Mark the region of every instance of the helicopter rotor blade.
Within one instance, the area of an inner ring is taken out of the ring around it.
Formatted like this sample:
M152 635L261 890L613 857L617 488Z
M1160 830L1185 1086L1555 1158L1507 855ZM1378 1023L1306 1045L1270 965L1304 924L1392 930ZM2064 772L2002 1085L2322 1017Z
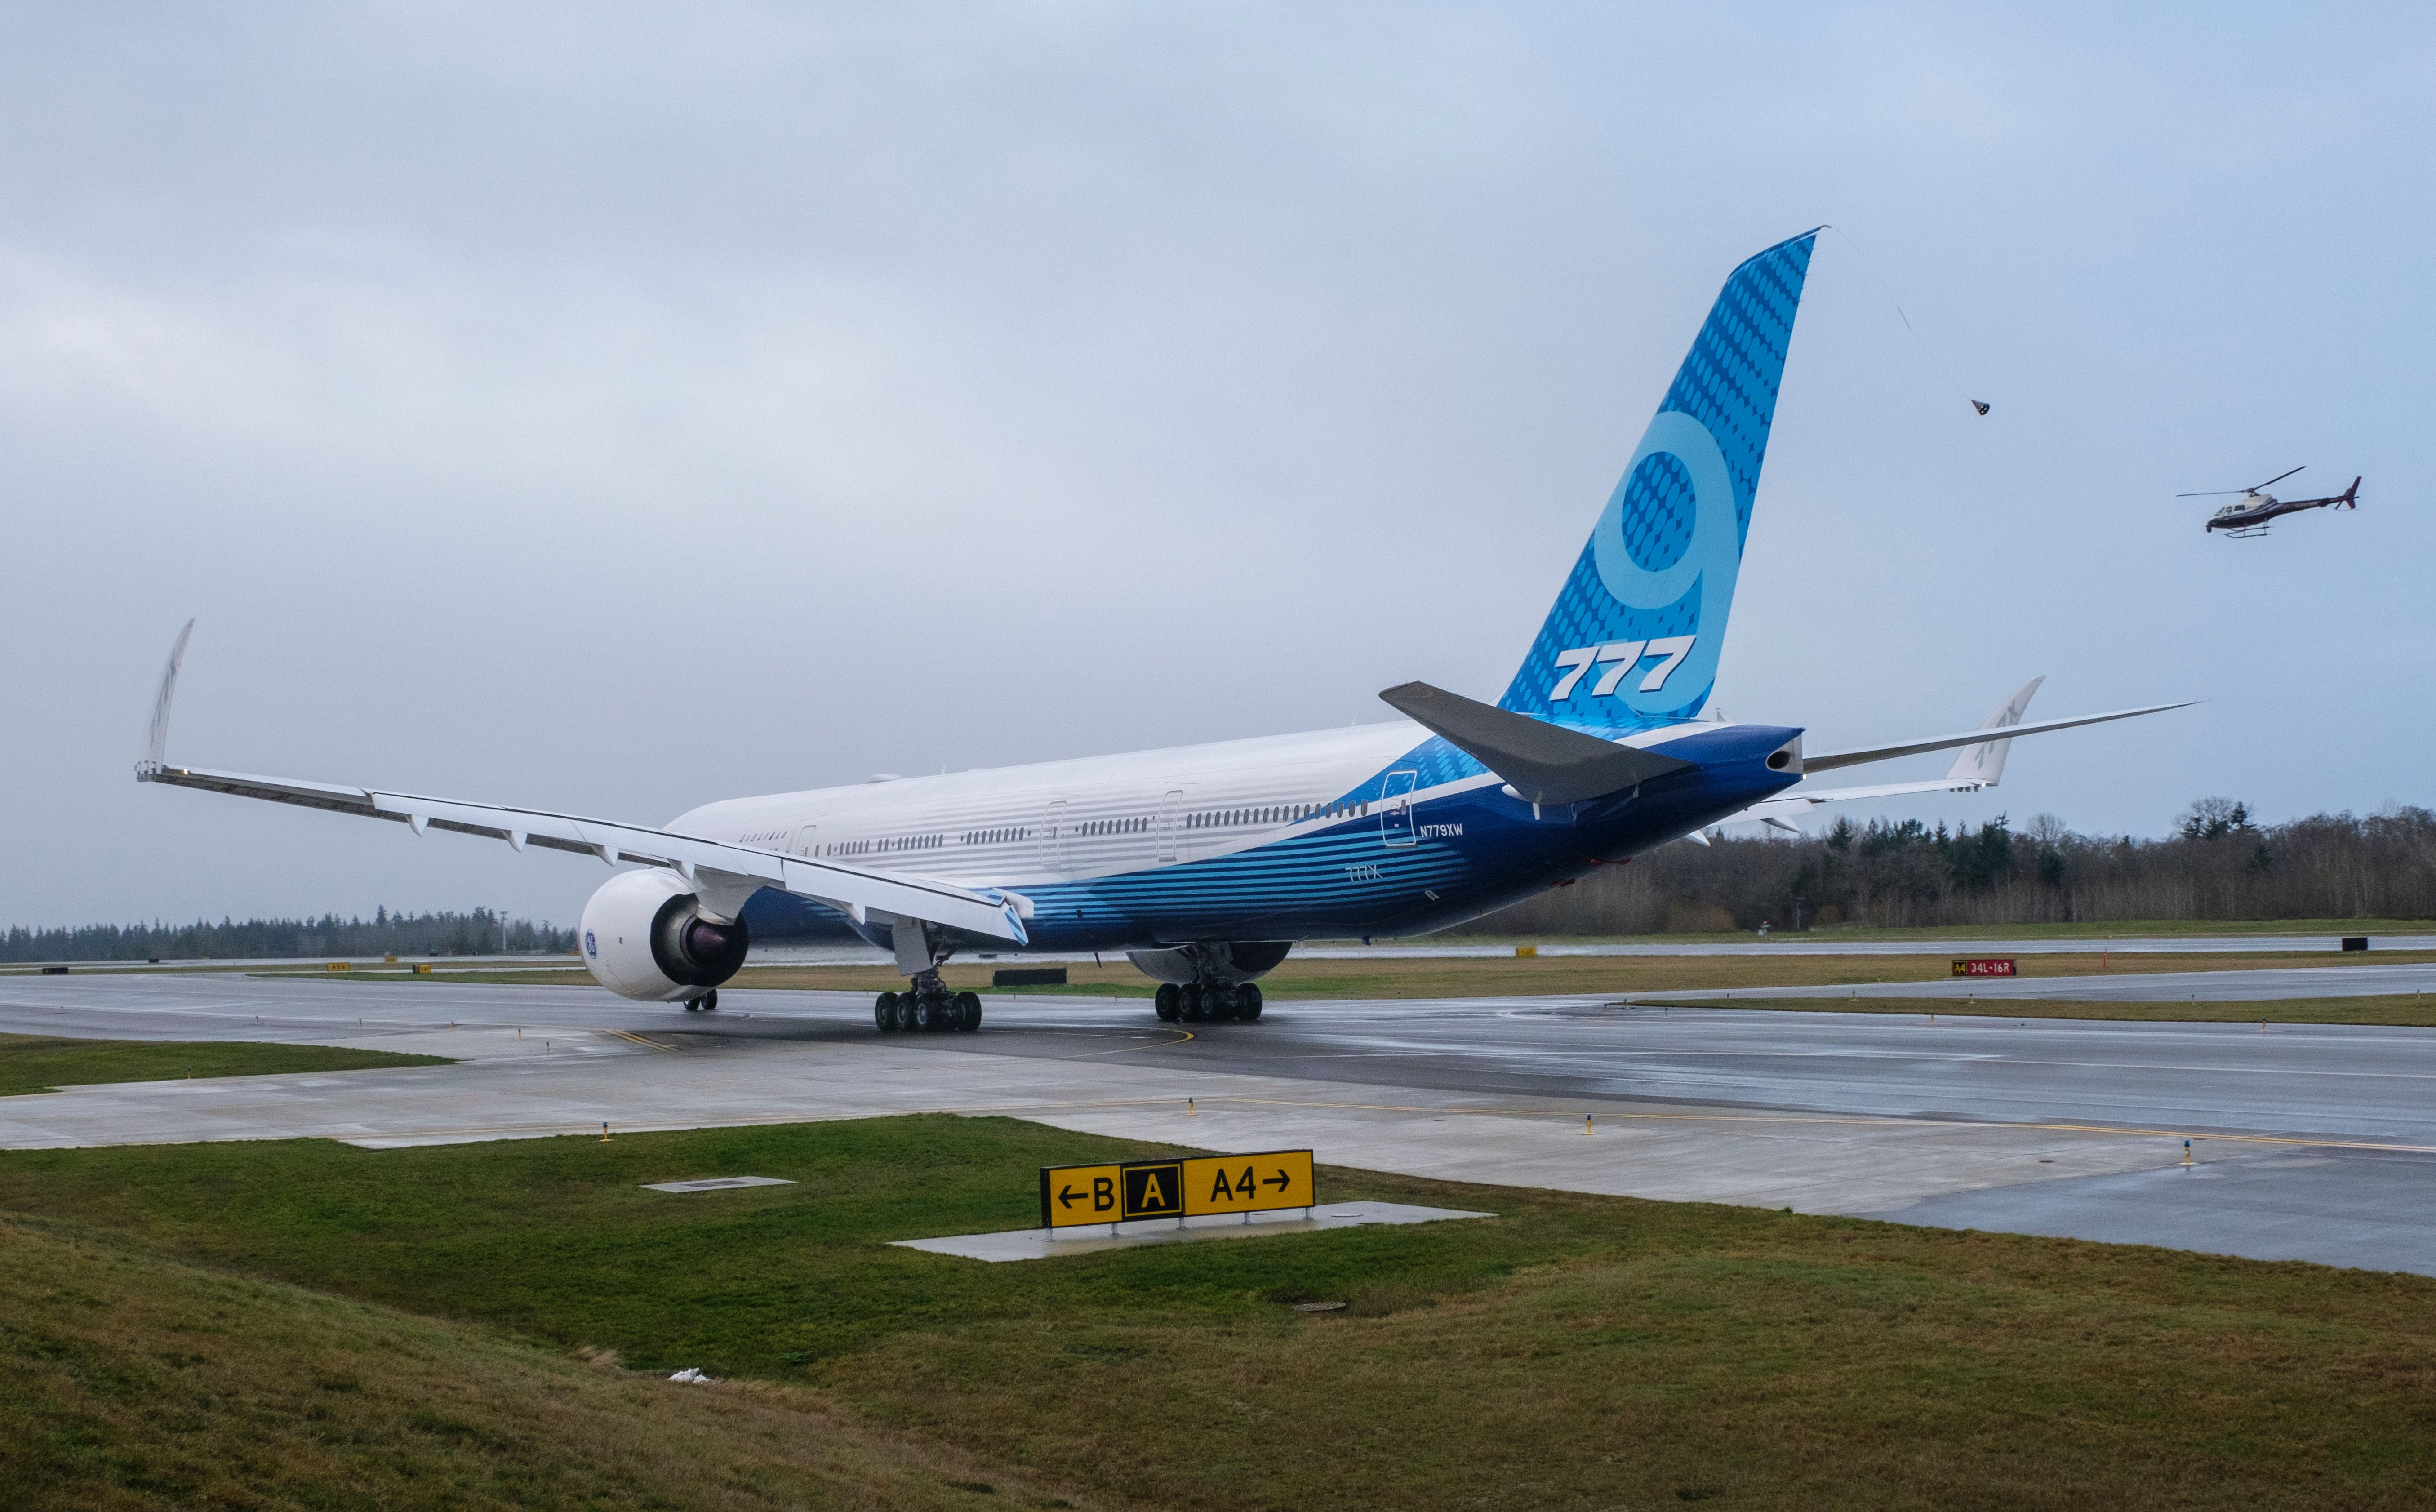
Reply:
M2234 489L2236 490L2209 491L2177 494L2176 497L2219 496L2251 493L2255 491L2247 489Z
M2306 469L2306 463L2254 486L2250 492L2260 492L2269 487Z

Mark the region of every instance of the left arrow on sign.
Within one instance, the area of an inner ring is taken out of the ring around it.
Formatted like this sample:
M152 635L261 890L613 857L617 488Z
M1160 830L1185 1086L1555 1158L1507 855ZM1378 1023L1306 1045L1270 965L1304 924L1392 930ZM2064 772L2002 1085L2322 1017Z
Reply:
M1070 1186L1062 1188L1057 1195L1061 1206L1069 1207L1087 1194L1081 1190Z

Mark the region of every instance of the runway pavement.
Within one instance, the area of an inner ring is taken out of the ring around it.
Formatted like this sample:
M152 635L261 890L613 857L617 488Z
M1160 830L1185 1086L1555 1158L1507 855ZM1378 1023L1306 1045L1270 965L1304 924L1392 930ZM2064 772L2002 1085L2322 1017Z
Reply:
M375 1146L582 1132L865 1116L920 1110L1011 1114L1066 1126L1235 1151L1310 1143L1324 1162L1466 1180L1737 1203L2436 1273L2436 1030L1988 1018L1611 1007L1593 998L1275 1003L1258 1025L1160 1026L1139 999L992 998L978 1034L878 1035L865 995L739 990L715 1016L624 1001L599 989L216 977L81 977L0 980L0 1031L148 1038L257 1038L426 1051L461 1060L440 1068L87 1087L0 1101L0 1147L313 1135ZM2240 990L2242 973L2202 973L2201 991Z
M2106 1001L2219 1001L2229 1003L2291 999L2436 994L2436 963L2380 964L2362 961L2331 968L2319 966L2198 972L2128 972L2053 977L1949 978L1922 982L1827 986L1789 986L1660 992L1633 995L1633 1001L1717 1000L1728 999L1956 999Z
M2178 936L1856 939L1834 930L1726 940L1536 941L1534 947L1540 957L1597 957L1881 955L2034 955L2098 952L2191 954L2340 950L2336 935L2265 934ZM1314 941L1296 947L1295 959L1485 959L1512 957L1514 943L1388 941L1367 946L1349 941ZM864 945L844 943L756 945L750 956L752 965L893 965L894 956ZM573 957L527 955L431 958L441 973L471 969L583 969ZM74 971L180 975L197 968L194 961L69 963ZM967 957L965 965L1069 964L1095 959L1091 951ZM2373 935L2373 950L2436 951L2436 934ZM211 963L213 966L292 968L299 963L291 958ZM25 963L0 968L0 977L39 972L40 964ZM381 965L380 957L315 957L369 965Z

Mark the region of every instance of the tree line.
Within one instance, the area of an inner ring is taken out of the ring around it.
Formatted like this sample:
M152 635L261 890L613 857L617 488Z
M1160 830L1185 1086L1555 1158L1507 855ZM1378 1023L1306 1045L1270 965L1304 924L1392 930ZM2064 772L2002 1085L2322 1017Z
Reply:
M501 951L567 953L575 949L574 931L478 908L469 912L392 912L382 906L374 917L264 918L185 924L102 925L40 930L13 926L0 941L0 960L9 963L380 956L434 956L488 954Z
M2187 919L2436 918L2436 811L2407 806L2366 816L2319 814L2279 825L2260 825L2240 802L2212 797L2191 804L2164 839L2079 834L2049 814L2015 831L2002 814L1975 829L1905 820L1838 821L1822 835L1800 838L1713 838L1707 845L1673 843L1464 926L1466 932L1509 934L1633 934L1856 926L1912 927ZM485 954L502 949L502 914L489 910L396 914L382 907L373 917L277 919L8 930L0 942L0 963ZM529 920L505 920L506 951L571 953L576 931ZM836 933L819 922L763 908L748 919L757 939Z
M1838 821L1821 835L1800 838L1712 838L1710 844L1672 843L1473 922L1468 932L1625 934L1834 927L1992 926L2062 922L2310 918L2436 918L2436 811L2407 806L2366 816L2323 813L2278 825L2259 825L2243 803L2209 797L2192 804L2162 839L2080 834L2048 814L2015 831L2002 815L1977 827L1926 826L1917 820Z

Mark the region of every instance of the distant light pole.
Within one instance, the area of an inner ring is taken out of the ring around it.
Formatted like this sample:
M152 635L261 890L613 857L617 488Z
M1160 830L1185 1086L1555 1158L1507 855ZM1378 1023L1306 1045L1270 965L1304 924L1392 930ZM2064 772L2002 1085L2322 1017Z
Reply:
M508 926L506 911L502 908L498 912L498 919L500 933L500 952L503 956L508 953Z

